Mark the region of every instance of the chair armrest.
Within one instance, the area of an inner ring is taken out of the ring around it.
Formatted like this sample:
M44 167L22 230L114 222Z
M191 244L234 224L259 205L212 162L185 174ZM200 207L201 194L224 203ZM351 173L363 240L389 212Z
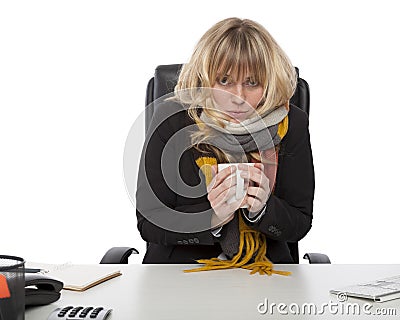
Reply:
M310 264L330 264L331 262L328 256L324 254L320 253L306 253L303 257L303 259L308 259Z
M138 254L139 252L135 248L127 247L113 247L107 251L100 262L100 264L127 264L128 262L128 257L133 253Z

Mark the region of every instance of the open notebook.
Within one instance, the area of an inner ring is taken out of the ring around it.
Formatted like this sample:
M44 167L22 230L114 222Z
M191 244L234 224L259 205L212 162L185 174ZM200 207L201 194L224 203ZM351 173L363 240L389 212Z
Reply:
M97 266L94 269L93 266L87 265L75 265L68 264L50 268L45 274L49 276L61 280L64 284L63 289L67 290L80 291L84 291L88 289L101 283L121 275L120 270L111 270L108 268L104 268Z
M393 276L395 277L386 278L355 285L353 285L337 289L330 290L330 293L337 294L345 294L350 297L355 297L369 299L373 300L377 302L382 302L395 299L400 298L400 276Z

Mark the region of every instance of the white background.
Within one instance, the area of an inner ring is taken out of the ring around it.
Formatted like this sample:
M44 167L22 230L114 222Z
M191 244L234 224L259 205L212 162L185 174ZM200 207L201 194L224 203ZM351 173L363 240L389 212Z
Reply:
M123 177L122 161L125 140L132 124L143 110L147 82L157 65L186 62L200 36L214 23L224 18L234 16L256 20L265 26L280 44L308 82L311 89L310 127L316 174L316 187L313 228L300 245L301 256L306 251L328 253L333 263L400 263L400 255L397 250L399 227L397 222L399 191L398 147L399 107L399 38L400 23L395 1L196 1L142 1L139 8L137 1L1 1L0 10L0 254L20 255L27 260L56 263L97 263L109 246L134 246L142 252L130 261L140 264L145 246L136 228L135 211L126 192Z

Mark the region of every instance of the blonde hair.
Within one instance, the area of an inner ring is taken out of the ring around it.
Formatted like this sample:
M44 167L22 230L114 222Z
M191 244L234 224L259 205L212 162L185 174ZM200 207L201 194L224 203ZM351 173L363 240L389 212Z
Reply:
M249 72L264 89L263 98L255 110L262 115L276 108L288 103L296 88L297 80L297 74L289 59L266 29L256 22L248 19L228 18L215 24L201 37L194 50L189 62L182 67L175 90L175 96L183 102L189 104L188 112L199 127L199 131L192 135L192 143L197 146L209 133L206 126L201 124L199 106L201 106L203 111L220 125L217 113L211 110L209 100L210 96L197 88L211 88L216 82L219 74L242 74Z

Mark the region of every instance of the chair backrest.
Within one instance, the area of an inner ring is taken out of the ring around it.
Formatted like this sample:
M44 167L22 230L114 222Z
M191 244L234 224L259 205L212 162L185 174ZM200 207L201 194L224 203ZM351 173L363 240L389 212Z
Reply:
M180 70L181 70L182 64L172 64L170 65L161 65L156 68L154 76L148 81L146 96L146 106L151 105L153 101L163 96L172 92L177 82ZM303 79L299 77L299 70L296 68L298 78L296 90L290 101L290 102L309 114L310 95L308 83ZM292 257L295 263L299 263L298 242L288 243L288 244ZM154 110L154 108L146 107L145 112L145 127L147 132Z
M146 106L150 105L155 100L169 93L173 92L174 88L177 83L178 78L182 65L183 64L173 64L169 65L161 65L156 68L154 76L148 81L146 96ZM296 68L298 79L296 91L290 101L290 102L309 114L310 96L308 83L303 79L299 77L299 70ZM153 108L146 108L145 113L145 127L147 131L150 120L152 117L154 110Z

